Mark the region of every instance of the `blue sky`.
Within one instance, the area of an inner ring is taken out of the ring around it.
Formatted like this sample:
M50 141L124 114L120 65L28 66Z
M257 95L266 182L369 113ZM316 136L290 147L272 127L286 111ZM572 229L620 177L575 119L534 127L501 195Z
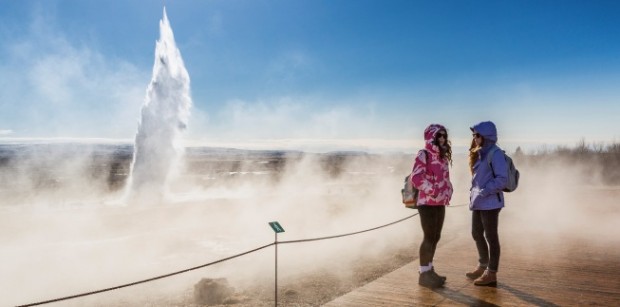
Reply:
M583 138L588 142L620 142L620 2L612 1L371 1L360 0L315 1L156 1L0 0L0 141L60 138L131 141L135 134L139 113L151 73L163 2L190 76L194 106L185 138L187 144L247 148L284 148L317 151L340 150L395 151L411 152L421 145L422 131L431 122L446 124L455 147L469 146L469 125L491 119L498 125L500 144L508 149L575 144Z

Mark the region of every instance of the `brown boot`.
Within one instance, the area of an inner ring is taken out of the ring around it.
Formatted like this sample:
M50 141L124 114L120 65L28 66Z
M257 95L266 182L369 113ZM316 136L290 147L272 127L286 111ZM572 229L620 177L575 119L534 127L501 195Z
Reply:
M477 266L476 269L471 272L466 273L467 278L472 279L476 279L482 276L484 273L486 269L486 267Z
M479 286L483 286L496 287L497 283L496 272L492 272L488 270L486 270L483 275L474 281L474 285Z
M445 280L443 280L437 275L432 271L427 271L419 274L419 285L429 288L438 288L443 286L445 282Z

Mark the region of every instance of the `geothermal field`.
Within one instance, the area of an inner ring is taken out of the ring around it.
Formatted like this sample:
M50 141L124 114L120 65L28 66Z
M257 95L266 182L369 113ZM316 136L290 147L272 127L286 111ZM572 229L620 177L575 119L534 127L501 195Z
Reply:
M470 232L468 202L471 177L465 155L456 153L450 173L454 191L434 265L449 278L444 290L417 292L417 260L422 231L415 211L402 206L400 191L404 177L411 172L413 153L373 154L362 152L311 153L299 151L257 150L184 146L181 136L191 122L190 80L164 10L151 78L133 143L41 142L3 142L0 151L0 306L30 305L41 302L57 306L273 306L276 295L280 306L316 306L329 303L335 306L382 305L392 299L390 306L433 305L620 305L620 236L616 226L620 220L620 148L617 144L603 147L583 146L531 153L515 152L513 157L521 174L519 189L506 195L506 207L501 211L499 231L502 244L498 293L467 288L462 275L478 262ZM394 272L404 290L390 285L390 295L356 298L356 290ZM276 236L268 223L276 221L285 229ZM554 296L556 286L564 291Z
M6 291L2 301L9 305L22 304L111 287L181 270L217 260L273 242L275 237L267 222L278 221L285 229L278 240L292 240L334 235L373 227L399 219L413 213L400 205L399 194L402 176L394 170L406 171L410 162L407 155L385 156L345 153L321 154L193 148L187 149L182 169L170 183L164 199L156 203L125 201L125 189L131 162L131 145L32 144L28 145L7 145L2 147L2 230L3 256L1 285ZM412 239L418 236L417 224L407 221L385 229L340 239L284 245L279 247L279 282L288 299L307 300L306 304L315 305L357 284L361 284L413 259ZM192 305L193 287L201 278L224 278L236 289L232 299L247 305L272 304L274 281L274 251L272 247L233 260L154 282L65 302L74 305L118 304Z
M399 191L403 175L410 169L410 155L375 155L360 153L337 153L315 154L297 152L255 151L209 148L187 148L174 178L169 180L164 197L158 202L127 200L127 182L132 159L132 145L52 144L14 145L1 146L1 224L3 305L26 304L113 287L195 267L273 243L274 233L267 222L278 221L286 231L279 234L279 241L325 237L369 229L407 217L415 211L401 207ZM614 173L595 163L576 164L568 157L549 163L547 154L518 157L522 180L518 190L506 196L507 205L500 215L500 235L503 245L502 259L537 257L541 244L560 246L551 254L543 253L541 262L547 265L573 259L604 261L608 272L618 272L620 266L618 244L620 240L614 227L620 217L616 207L620 189L606 184ZM281 305L314 306L326 303L408 263L416 263L421 231L419 220L415 217L387 227L351 236L318 241L278 245L278 292ZM229 287L222 301L235 306L274 305L274 246L234 259L147 283L56 303L73 306L197 306L194 286L202 279L225 279ZM468 183L469 177L464 156L457 156L451 171L455 192L440 244L458 244L471 265L476 263L475 248L469 236ZM455 262L439 248L437 268L454 266ZM608 298L618 300L617 281L609 280ZM594 289L587 280L574 283L574 291ZM502 263L505 271L527 269L507 261ZM415 285L417 276L412 273L411 284ZM558 275L551 269L547 278ZM546 269L527 266L531 270Z

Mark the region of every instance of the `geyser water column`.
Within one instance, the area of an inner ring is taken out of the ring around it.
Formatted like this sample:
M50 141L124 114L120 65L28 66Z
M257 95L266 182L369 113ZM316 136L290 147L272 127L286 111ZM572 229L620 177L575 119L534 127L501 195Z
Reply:
M173 33L164 7L163 17L160 21L160 38L156 43L154 64L151 81L147 88L145 100L141 110L141 115L135 140L134 153L129 180L128 179L127 201L134 203L161 202L165 196L168 180L175 169L183 152L183 148L178 143L181 134L186 128L192 102L190 94L190 79L179 50L176 45Z

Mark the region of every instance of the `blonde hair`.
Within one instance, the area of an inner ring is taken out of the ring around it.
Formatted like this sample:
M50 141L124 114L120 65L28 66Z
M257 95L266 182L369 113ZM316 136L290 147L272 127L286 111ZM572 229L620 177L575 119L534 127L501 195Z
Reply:
M477 145L474 138L472 140L469 151L469 165L472 175L474 171L473 168L474 165L479 158L480 153L479 152L482 147Z

